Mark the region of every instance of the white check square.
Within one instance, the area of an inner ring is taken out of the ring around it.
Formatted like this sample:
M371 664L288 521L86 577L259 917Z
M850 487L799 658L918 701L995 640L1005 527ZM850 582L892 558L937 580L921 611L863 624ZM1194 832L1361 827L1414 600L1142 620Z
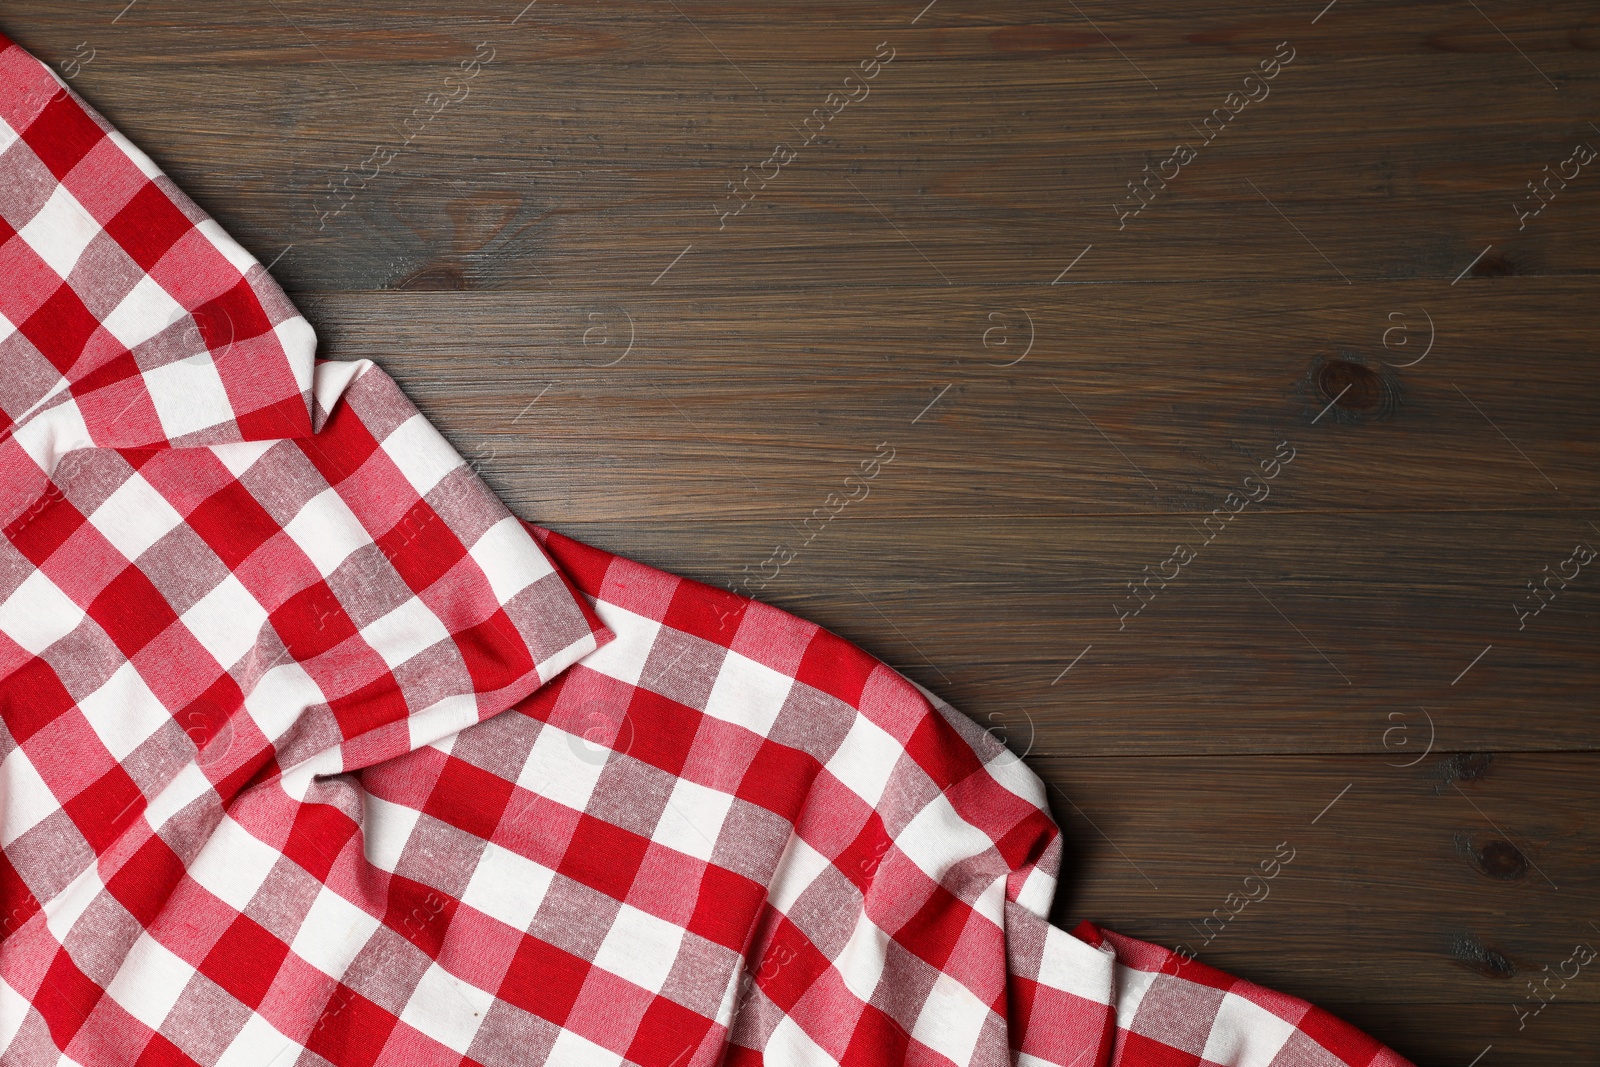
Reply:
M1267 1009L1233 993L1226 993L1223 998L1211 1026L1203 1054L1206 1060L1221 1063L1235 1064L1239 1067L1269 1067L1285 1044L1296 1031L1295 1026Z
M371 538L366 529L333 487L329 487L310 499L283 529L308 557L324 579L332 574L353 551L370 543Z
M378 920L324 886L320 888L291 945L291 949L305 961L332 978L341 978L351 962L381 924Z
M162 286L149 276L144 276L128 293L111 313L102 320L102 325L125 347L131 349L175 324L188 313Z
M245 697L245 707L259 730L270 740L276 741L299 720L309 708L325 702L325 696L309 673L295 661L288 660L270 666Z
M486 847L476 866L472 877L462 897L464 903L520 931L527 932L555 877L553 871L518 854L490 843Z
M623 903L595 957L595 965L653 993L660 993L675 962L684 934L683 928Z
M89 517L89 522L131 562L136 560L155 543L184 521L180 513L138 473L132 473Z
M787 699L794 683L792 678L733 651L729 651L725 656L707 700L706 714L742 726L762 736L767 736Z
M913 1028L912 1037L955 1063L971 1063L983 1027L992 1013L978 997L950 975L942 973L936 979Z
M243 912L264 883L280 858L280 852L256 838L231 818L224 816L208 838L200 853L188 868L188 875L202 887L237 911Z
M251 1013L238 1033L215 1063L215 1067L281 1067L296 1062L294 1058L283 1054L300 1046L275 1028L262 1015Z
M873 723L864 715L857 715L844 740L826 765L826 769L871 807L876 807L903 753L903 748L895 738Z
M940 795L927 804L895 838L895 846L931 878L943 882L947 871L956 864L995 850L994 842L982 830L965 820L945 796Z
M177 438L230 421L234 414L230 399L214 364L208 354L200 353L143 372L143 381L149 393L167 438Z
M544 1062L559 1067L621 1067L624 1061L622 1056L582 1037L574 1030L562 1028Z
M420 412L406 420L383 441L381 447L415 489L418 496L425 496L449 472L465 462Z
M518 785L536 794L581 812L585 810L606 762L607 752L600 750L583 738L546 724L541 729L518 775Z
M872 921L864 908L858 916L850 938L834 963L846 987L863 1002L871 1001L881 979L887 960L888 935Z
M682 778L678 778L651 836L655 843L704 860L710 859L734 798L728 794L701 786Z
M366 859L376 867L392 873L398 869L405 846L409 841L421 816L420 812L413 808L378 798L369 791L362 790L364 849Z
M130 1014L153 1029L158 1029L196 972L189 964L162 945L147 932L141 934L124 960L106 994Z
M400 1017L402 1021L458 1053L466 1054L495 997L451 975L434 962L427 969L413 991Z
M68 277L87 246L102 230L98 224L64 186L59 184L36 215L16 233L64 280Z
M24 748L18 745L0 763L0 780L5 782L4 804L0 806L0 846L8 847L20 836L59 809L59 801L28 757Z
M34 570L0 607L0 630L22 647L37 655L74 630L85 617L85 612L63 592L40 570Z
M100 688L79 702L79 708L101 741L119 764L152 735L172 720L172 715L150 689L132 663L124 662Z
M593 606L602 623L617 636L613 641L584 657L584 667L633 686L638 685L661 624L642 615L600 600Z
M392 670L435 645L451 638L449 632L421 599L413 596L392 611L362 629L361 635Z
M469 555L485 575L498 602L505 605L524 589L552 572L552 566L516 518L508 516L483 533L469 550Z
M268 613L231 572L205 596L184 613L182 620L196 639L224 669L230 668L255 646L259 635L268 618Z

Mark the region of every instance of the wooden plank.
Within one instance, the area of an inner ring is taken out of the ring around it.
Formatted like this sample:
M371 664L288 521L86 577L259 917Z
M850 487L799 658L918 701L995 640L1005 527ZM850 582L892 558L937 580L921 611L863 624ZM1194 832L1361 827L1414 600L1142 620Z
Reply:
M1290 993L1297 975L1313 976L1324 995L1355 1002L1379 986L1390 1003L1497 1003L1517 1000L1528 976L1565 958L1574 942L1600 938L1590 924L1600 898L1599 831L1588 814L1596 803L1595 754L1432 754L1409 768L1381 756L1121 757L1030 756L1027 762L1051 780L1050 801L1067 834L1068 858L1053 920L1070 924L1086 918L1122 933L1173 946L1186 945L1203 961ZM1591 1003L1600 1001L1600 981L1572 984L1568 998Z
M710 65L730 55L743 62L802 66L830 62L867 37L898 29L919 44L923 53L945 59L1005 56L1022 61L1120 50L1144 63L1187 54L1252 55L1294 31L1315 42L1320 51L1344 56L1464 54L1518 60L1517 49L1540 58L1591 51L1600 43L1600 21L1585 0L1556 0L1533 7L1492 6L1493 21L1469 9L1416 0L1338 0L1337 13L1297 0L1269 0L1249 8L1177 6L1153 0L1084 5L1026 0L912 2L871 8L839 2L806 2L761 9L723 0L685 0L674 8L641 0L576 3L544 0L529 12L523 0L482 0L446 5L420 0L355 0L335 6L243 0L218 11L199 0L170 0L125 14L126 0L64 5L47 0L16 0L8 5L9 31L30 48L60 47L64 55L87 32L102 31L127 61L166 61L192 50L237 64L318 63L311 41L334 61L408 63L448 60L465 44L502 25L517 26L549 63L618 65L648 60Z
M1318 1005L1372 1034L1382 1034L1386 1042L1416 1063L1467 1066L1478 1060L1480 1066L1510 1063L1556 1067L1583 1062L1583 1057L1593 1052L1597 1013L1593 1004L1559 999L1551 1002L1519 1029L1520 1018L1511 1009L1511 1003L1519 1003L1508 988L1505 1004L1389 1004L1374 1000L1359 1002L1328 1002ZM1552 965L1558 966L1569 958L1564 956Z
M1437 747L1446 751L1594 748L1600 741L1594 718L1597 586L1574 583L1522 629L1512 606L1526 576L1567 559L1577 519L1565 513L1412 516L1266 515L1229 529L1209 547L1170 520L994 521L979 513L926 524L876 522L842 515L756 595L854 640L979 720L1005 722L1014 735L1036 737L1039 751L1087 753L1382 752L1395 721L1413 721L1412 752L1428 733L1421 708L1434 717ZM802 545L792 531L710 518L697 523L574 524L564 530L582 540L716 584L748 589L777 544ZM1140 601L1125 584L1170 557L1174 540L1198 548L1194 561L1138 615L1120 619Z
M1411 768L1377 757L1029 759L1052 783L1051 804L1065 827L1067 859L1055 921L1069 924L1085 918L1131 936L1190 949L1202 960L1278 990L1310 997L1422 1063L1468 1063L1489 1044L1516 1062L1563 1063L1577 1047L1591 1048L1600 989L1590 966L1565 985L1552 979L1542 1012L1526 984L1558 972L1580 942L1600 948L1594 913L1600 894L1596 850L1594 755L1430 755Z
M1328 60L1283 72L1279 91L1239 118L1172 181L1140 186L1146 210L1127 185L1162 167L1239 79L1213 59L1188 61L1173 82L1195 86L1193 99L1122 106L1130 88L1107 60L1016 88L1004 80L1013 63L911 64L883 73L879 90L828 127L833 146L812 146L762 190L760 168L839 81L791 72L774 102L728 100L725 66L689 78L658 68L656 92L641 92L634 73L599 74L508 62L482 74L480 91L430 124L409 146L400 125L435 86L423 74L381 68L359 71L361 89L319 90L261 115L266 76L217 67L119 69L117 84L135 99L161 90L169 111L110 113L138 141L162 146L158 160L246 239L274 249L298 245L285 276L298 287L356 289L396 287L517 288L648 285L683 247L700 246L671 285L741 289L754 277L791 286L1047 283L1089 244L1074 281L1208 279L1221 259L1227 277L1350 280L1454 278L1464 270L1525 275L1592 274L1598 267L1600 182L1575 178L1541 214L1518 220L1538 203L1525 188L1597 135L1543 83L1484 86L1475 57L1444 56L1425 66L1408 57L1370 60L1353 86L1347 65ZM1366 117L1392 107L1392 97L1423 98L1452 84L1473 121L1415 133L1402 111L1376 141ZM983 127L959 139L935 119L977 97L983 102ZM736 218L728 183L753 174L761 195ZM390 146L395 161L369 182L360 174L375 142ZM329 185L349 178L349 199Z
M886 440L902 455L871 504L874 518L940 518L977 508L1005 517L1210 513L1285 439L1298 456L1271 488L1270 509L1395 511L1574 508L1600 488L1599 446L1587 428L1600 393L1592 339L1600 322L1587 284L1494 280L1473 291L1440 283L1356 287L1207 285L956 290L914 295L879 289L721 297L657 290L575 300L563 293L312 296L302 302L323 330L326 355L380 360L515 505L548 522L697 517L712 500L719 512L799 524L861 457Z
M1595 96L1592 11L1580 3L1490 20L1419 5L1347 6L1320 29L1280 11L1222 23L1157 14L1152 4L1122 16L1126 39L1106 40L1050 25L1084 21L1066 8L1017 26L998 11L949 30L872 17L857 25L836 8L797 8L807 45L773 55L771 16L696 4L695 21L666 9L624 5L550 19L575 36L570 48L514 26L496 7L441 15L425 5L331 13L252 3L222 19L201 8L144 9L96 32L40 14L61 63L74 64L81 32L100 42L74 82L235 231L270 250L299 246L283 270L295 284L320 288L642 285L686 245L702 246L674 283L739 288L755 275L790 285L1044 282L1088 244L1099 246L1080 279L1205 278L1196 266L1222 258L1234 278L1453 278L1487 248L1480 272L1555 275L1595 271L1598 182L1576 177L1538 217L1527 188L1594 134L1574 101ZM760 165L891 31L897 56L867 99L849 108L729 227L725 183ZM1196 129L1294 24L1307 32L1264 100L1242 109L1212 145ZM492 38L493 63L412 143L401 125L482 38ZM1141 186L1152 205L1130 221L1129 187L1191 140L1199 156L1171 181ZM375 139L397 149L395 161L368 184L358 176ZM354 174L361 192L331 223L329 183ZM974 109L970 132L954 137L947 116ZM159 97L161 110L119 105ZM738 62L705 29L726 34ZM617 257L618 234L640 254Z

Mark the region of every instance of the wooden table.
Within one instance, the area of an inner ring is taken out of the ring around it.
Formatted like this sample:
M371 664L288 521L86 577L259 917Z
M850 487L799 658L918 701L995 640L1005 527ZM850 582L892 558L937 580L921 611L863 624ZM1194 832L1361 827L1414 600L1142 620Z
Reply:
M855 640L1002 735L1048 782L1070 844L1057 921L1090 918L1328 1007L1425 1065L1592 1063L1600 1033L1600 961L1534 999L1528 983L1570 969L1575 944L1600 947L1597 602L1597 312L1600 224L1600 4L1317 0L1246 5L938 0L895 5L538 0L321 4L300 0L17 0L0 28L55 66L277 274L320 331L325 356L379 360L520 514L614 551L712 583L735 584ZM1242 878L1277 851L1294 856L1263 899L1233 913ZM893 451L874 479L847 483L863 459Z

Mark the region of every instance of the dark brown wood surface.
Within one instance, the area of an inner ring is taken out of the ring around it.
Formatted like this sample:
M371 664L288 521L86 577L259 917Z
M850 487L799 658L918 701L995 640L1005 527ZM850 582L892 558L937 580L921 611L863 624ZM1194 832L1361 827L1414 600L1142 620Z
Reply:
M902 5L621 0L590 3L23 0L6 5L0 28L58 69L275 272L318 328L327 357L377 359L520 514L601 546L714 584L738 583L863 645L993 729L1046 780L1069 843L1057 920L1090 918L1324 1005L1425 1065L1593 1064L1600 1041L1600 971L1588 967L1536 1016L1527 986L1600 937L1599 562L1583 565L1578 545L1599 548L1600 160L1578 165L1577 145L1600 146L1600 4L1343 0L1248 5L918 0ZM1206 920L1280 844L1295 852L1270 892L1219 929ZM805 522L881 444L896 456L833 520ZM1263 61L1293 54L1249 104L1229 97ZM808 146L802 123L845 91L856 95ZM748 177L754 200L734 217L727 183ZM893 49L864 89L844 79ZM779 142L796 153L763 188ZM445 80L474 54L484 61L465 82Z

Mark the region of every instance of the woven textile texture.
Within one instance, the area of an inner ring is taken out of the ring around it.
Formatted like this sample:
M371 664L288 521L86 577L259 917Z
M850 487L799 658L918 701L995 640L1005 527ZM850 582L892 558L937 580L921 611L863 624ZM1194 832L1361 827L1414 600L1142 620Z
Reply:
M375 364L316 361L314 333L263 268L143 155L25 51L0 36L0 937L0 1063L231 1067L557 1064L656 1067L916 1064L1387 1067L1406 1061L1331 1016L1168 951L1085 924L1070 933L1047 923L1061 849L1039 780L1003 746L934 696L835 635L771 607L617 557L514 518Z

